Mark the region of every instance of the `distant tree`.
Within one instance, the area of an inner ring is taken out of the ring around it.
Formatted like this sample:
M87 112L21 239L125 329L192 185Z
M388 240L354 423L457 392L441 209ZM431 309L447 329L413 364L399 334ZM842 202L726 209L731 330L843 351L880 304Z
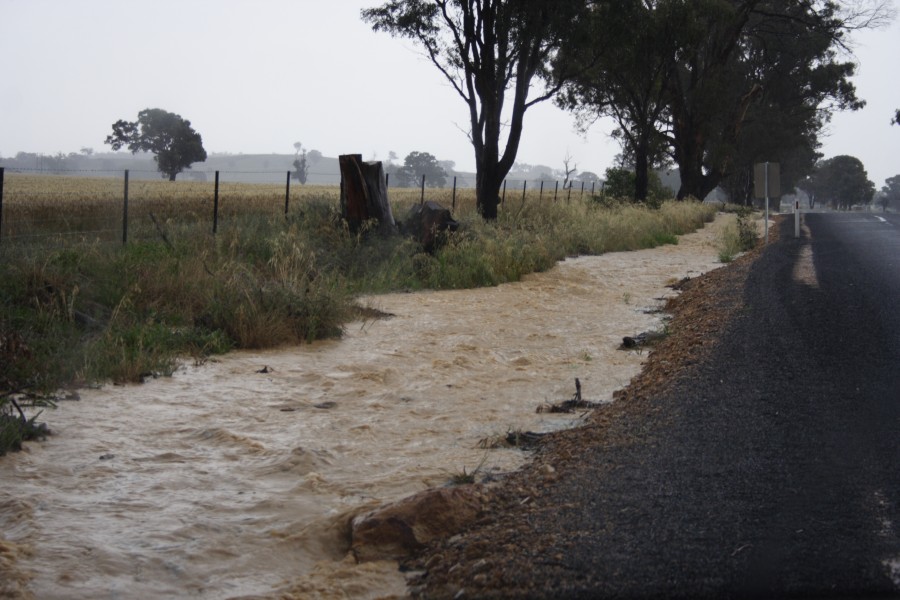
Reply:
M885 211L892 204L900 204L900 175L896 175L887 179L884 186L882 188L882 204Z
M578 175L578 179L583 182L590 183L595 183L601 180L599 176L595 173L591 171L583 171Z
M323 156L321 152L315 149L313 149L308 151L307 158L308 162L311 167L316 164L322 160Z
M425 183L427 187L437 188L445 186L447 174L435 157L431 153L414 151L407 155L404 161L404 165L395 171L395 187L414 187L420 184L422 175L425 175Z
M894 118L892 120L892 124L895 124L900 125L900 109L896 110Z
M93 155L94 151L93 148L89 147L82 147L80 150L81 154L85 156L85 157L89 157Z
M811 202L820 201L831 204L835 208L848 209L855 205L868 204L873 198L875 191L875 185L869 179L862 162L856 157L841 155L819 162L814 172L798 186L810 196Z
M309 163L306 150L300 142L294 142L295 154L295 159L292 164L294 168L294 171L291 176L303 185L308 181L308 175Z
M528 108L555 95L569 74L565 69L558 70L552 78L549 70L564 37L571 35L588 5L587 0L569 0L565 2L548 2L544 0L392 0L379 7L362 10L362 18L377 31L384 31L394 36L410 38L423 47L429 58L467 105L471 129L469 134L475 152L476 172L476 203L481 216L488 220L496 219L501 187L515 160L522 134L525 113ZM547 88L534 94L536 81L542 78L548 83ZM505 131L505 144L501 147L501 135Z
M577 164L573 162L573 158L568 152L562 161L564 166L563 171L564 176L563 189L564 189L570 185L570 180L577 171Z
M140 151L153 153L159 171L174 182L178 173L191 168L192 163L205 161L207 157L200 134L193 129L190 122L179 115L160 109L145 109L138 113L138 120L131 122L120 120L112 125L113 133L104 140L114 151L126 147L134 154Z

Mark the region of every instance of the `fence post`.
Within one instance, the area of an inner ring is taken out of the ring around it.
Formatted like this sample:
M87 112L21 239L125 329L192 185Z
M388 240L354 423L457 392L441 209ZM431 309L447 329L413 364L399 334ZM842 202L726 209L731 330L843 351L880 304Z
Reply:
M389 187L389 183L390 173L386 173L385 176L385 187L387 188Z
M219 183L220 173L217 169L215 172L215 181L214 200L213 223L213 235L217 234L218 209L219 201Z
M0 241L2 241L2 226L3 204L3 188L5 171L5 167L0 167Z
M291 171L287 171L286 186L286 190L284 212L286 218L288 216L290 187Z
M591 192L592 197L595 193L595 183L597 182L592 181Z
M542 201L543 190L544 188L544 183L543 178L540 182L540 188L539 197L539 201Z
M558 183L559 185L558 179L555 183L554 200L555 203L557 201L558 191Z
M525 201L527 185L527 180L523 180L523 187L522 202L524 203Z
M457 183L457 176L454 176L453 179L452 205L452 210L456 211L455 210L456 199ZM2 187L0 187L0 191L2 191Z
M572 186L571 183L570 183L568 187L567 198L567 204L571 203L570 202Z
M123 206L123 221L122 230L123 228L122 241L124 246L127 242L128 216L129 177L129 171L127 168L124 172Z
M506 202L505 201L506 191L507 182L504 178L503 185L502 196L501 200L501 204Z
M583 200L584 191L585 187L585 183L583 180L581 183L581 197Z
M421 179L421 193L420 204L424 204L424 199L425 179L425 175L423 172Z

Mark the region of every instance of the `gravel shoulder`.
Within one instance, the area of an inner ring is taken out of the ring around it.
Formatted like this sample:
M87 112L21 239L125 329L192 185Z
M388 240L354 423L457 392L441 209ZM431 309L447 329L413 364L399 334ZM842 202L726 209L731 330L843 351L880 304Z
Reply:
M532 463L489 490L491 508L469 531L432 546L407 568L423 571L411 584L416 598L483 598L591 596L597 582L590 583L593 574L569 561L584 553L601 532L610 538L611 550L626 558L635 552L634 541L640 530L640 510L629 510L628 497L644 496L660 482L646 480L641 472L624 478L616 490L607 489L611 474L624 469L634 448L662 453L666 443L660 431L673 421L672 406L662 399L678 379L691 379L693 369L716 350L717 338L743 306L743 290L753 264L763 249L758 247L727 266L678 284L681 294L669 300L664 311L672 315L668 336L654 347L642 372L624 389L616 393L614 402L594 411L586 425L546 436ZM626 522L607 523L604 508L610 498L599 495L615 493ZM671 523L676 529L684 524L680 517ZM659 589L647 589L647 597L658 595Z

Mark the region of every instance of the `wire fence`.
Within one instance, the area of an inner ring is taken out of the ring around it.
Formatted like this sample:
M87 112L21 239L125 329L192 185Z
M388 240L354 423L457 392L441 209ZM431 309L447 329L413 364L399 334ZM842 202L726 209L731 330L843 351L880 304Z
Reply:
M218 171L196 175L176 182L164 181L154 172L123 170L70 170L49 174L45 171L0 167L0 245L27 244L65 244L71 242L122 243L159 237L167 226L187 226L216 235L222 226L249 217L290 217L312 200L339 204L341 183L303 185L294 179L293 171ZM432 186L423 174L415 187L392 187L388 177L389 199L399 209L429 199L455 210L475 207L475 193L468 179L458 176L447 177L443 186ZM596 193L597 182L565 182L558 180L522 180L504 180L501 192L501 207L509 200L559 201ZM247 183L255 178L269 183Z

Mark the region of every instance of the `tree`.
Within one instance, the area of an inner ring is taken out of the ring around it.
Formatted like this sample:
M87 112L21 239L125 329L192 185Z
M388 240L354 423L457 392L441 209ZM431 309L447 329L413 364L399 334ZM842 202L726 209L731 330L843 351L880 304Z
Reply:
M447 173L434 156L426 152L413 151L407 155L404 161L404 165L395 171L395 186L400 187L414 187L419 185L423 174L426 186L434 188L446 186Z
M664 139L659 131L666 108L665 84L676 54L665 3L636 0L596 2L590 18L591 41L595 46L593 56L584 58L581 49L573 46L584 42L580 39L572 39L564 48L565 60L590 60L594 64L570 80L557 100L558 104L576 113L580 129L586 129L599 117L612 116L619 126L612 135L620 141L624 154L635 169L634 178L635 190L627 194L641 200L647 198L650 169L665 162Z
M295 154L295 159L292 163L294 170L292 177L304 185L308 178L309 162L307 156L307 151L303 147L301 142L294 142Z
M900 125L900 109L897 109L894 117L892 120L892 124L895 124Z
M114 151L126 147L134 154L140 151L153 153L160 172L168 177L170 181L175 181L176 175L186 169L190 169L193 163L205 161L207 157L200 134L193 130L190 122L179 115L160 109L145 109L138 113L138 121L131 122L120 120L112 125L113 133L104 140Z
M582 171L577 177L577 179L583 182L588 183L597 183L601 181L600 177L595 173L591 171Z
M476 164L476 199L478 210L486 220L496 219L501 184L514 163L521 138L525 113L528 108L554 96L569 75L568 71L559 68L551 81L549 66L557 53L562 39L576 27L583 16L587 1L583 0L551 3L544 0L392 0L379 7L362 10L362 18L376 30L411 39L423 47L428 57L467 105ZM543 78L548 83L547 88L530 98L535 80ZM506 140L501 152L501 132L506 129Z
M846 155L841 155L820 162L810 177L798 186L810 195L812 201L820 201L829 203L835 208L848 209L855 205L868 204L873 198L875 191L875 185L869 179L863 164L858 158Z
M757 160L792 160L788 178L798 180L812 167L818 145L815 133L827 122L832 110L856 109L862 106L849 79L855 70L853 63L839 61L837 51L844 46L843 37L849 30L880 25L888 12L882 4L797 0L706 0L691 3L678 0L595 1L594 44L600 58L594 67L567 88L564 103L579 110L614 116L620 127L615 133L623 142L623 153L635 165L637 196L643 195L642 174L667 151L680 169L681 181L678 197L704 197L729 175L736 172L733 190L748 189L748 169ZM770 127L778 135L760 136L763 127Z
M570 185L570 180L577 171L577 163L573 163L573 158L568 152L563 159L563 166L564 164L563 172L564 174L563 189L566 189Z
M881 190L883 194L882 199L883 207L885 211L892 204L900 204L900 175L895 175L895 176L888 178Z
M658 206L665 198L671 198L672 191L664 187L658 175L651 170L648 175L648 194L643 198L636 198L635 193L635 183L636 173L631 169L623 167L610 167L605 170L605 179L602 190L604 195L615 200L633 199L639 202L647 202L652 206Z

